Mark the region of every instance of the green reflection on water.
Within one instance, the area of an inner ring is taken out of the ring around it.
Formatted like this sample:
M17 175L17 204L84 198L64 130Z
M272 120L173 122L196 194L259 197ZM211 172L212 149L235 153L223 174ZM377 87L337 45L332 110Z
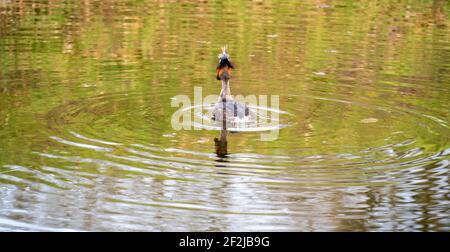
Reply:
M343 192L329 197L318 193L318 202L335 201L334 211L324 211L330 222L315 221L314 230L347 230L349 225L361 230L381 229L394 230L391 223L424 218L430 221L417 221L420 230L448 230L448 215L441 215L442 203L446 201L448 175L450 68L450 6L448 1L378 1L203 1L184 3L137 1L0 1L0 160L1 184L26 188L45 184L58 191L67 188L93 188L111 195L115 194L92 180L99 175L120 183L144 176L160 181L180 181L195 192L204 182L208 193L216 194L218 189L207 181L217 179L222 182L226 179L212 172L216 169L233 167L223 172L251 184L243 194L262 191L264 195L280 194L280 204L294 204L292 217L299 212L312 214L314 210L294 203L287 195L301 187L320 186L333 188L367 186L367 190L353 195L369 198L359 202L376 224L363 225L361 216L352 216L347 205L339 200ZM233 94L276 94L280 96L280 109L293 114L292 126L281 130L277 141L261 142L258 133L230 134L228 141L229 158L214 157L214 139L219 133L215 131L174 131L169 123L175 109L170 106L171 98L182 93L192 97L195 85L202 87L204 96L221 91L214 72L219 47L227 43L236 68L231 81ZM243 212L272 215L271 211L282 211L274 204L255 204L258 209L228 209L215 199L206 199L188 195L185 201L206 205L216 212ZM397 219L377 221L376 215L383 199L376 201L374 194L382 198L399 197L397 204L404 204ZM416 176L401 174L417 167L425 169ZM424 215L414 216L406 210L411 205ZM289 230L305 226L299 220L296 227L286 223L283 227ZM216 224L211 229L228 230L230 225ZM339 211L349 215L349 221L337 218ZM403 199L409 193L425 201ZM145 197L131 200L148 206ZM267 166L254 169L246 163ZM22 171L14 171L13 165L24 167ZM149 152L130 154L130 149ZM269 219L262 224L270 226L274 223ZM243 199L230 196L230 202ZM405 223L403 229L415 229ZM120 197L116 202L129 201ZM427 213L428 207L437 214ZM178 228L169 224L168 230ZM165 198L158 193L155 198Z

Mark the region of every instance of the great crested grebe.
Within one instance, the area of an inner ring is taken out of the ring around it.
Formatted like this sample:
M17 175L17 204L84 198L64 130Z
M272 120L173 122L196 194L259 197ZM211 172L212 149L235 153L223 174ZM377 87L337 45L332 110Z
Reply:
M231 94L230 86L231 70L234 69L234 65L231 63L230 58L227 52L227 46L221 47L222 52L219 56L219 61L218 65L216 69L216 79L221 81L222 88L219 97L218 102L215 106L213 112L212 119L216 121L237 121L242 120L249 116L250 112L248 105L234 100Z

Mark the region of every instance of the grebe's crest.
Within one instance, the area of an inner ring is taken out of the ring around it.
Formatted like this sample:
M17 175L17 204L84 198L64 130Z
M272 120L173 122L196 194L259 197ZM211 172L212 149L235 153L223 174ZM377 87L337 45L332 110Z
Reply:
M228 46L226 45L221 48L222 52L223 53L220 53L218 57L219 59L219 64L222 59L229 59L229 56L227 52L227 48Z

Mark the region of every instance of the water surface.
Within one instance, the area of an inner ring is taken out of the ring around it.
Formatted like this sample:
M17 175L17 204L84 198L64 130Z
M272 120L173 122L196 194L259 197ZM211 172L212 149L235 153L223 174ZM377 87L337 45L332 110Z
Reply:
M168 1L26 1L0 0L0 231L70 231L450 231L449 203L450 137L450 5L448 1L342 1L195 1L183 3ZM171 107L171 102L176 95L193 96L194 87L203 87L203 95L219 94L220 84L215 78L215 67L220 46L228 44L230 56L236 66L231 81L232 93L246 95L279 95L282 122L288 126L280 129L278 140L261 142L259 131L228 133L226 148L217 149L218 130L173 130L170 119L178 107Z

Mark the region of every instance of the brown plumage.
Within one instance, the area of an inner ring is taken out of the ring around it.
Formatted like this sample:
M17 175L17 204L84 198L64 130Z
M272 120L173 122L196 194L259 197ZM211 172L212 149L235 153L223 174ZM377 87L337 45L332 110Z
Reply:
M230 78L231 74L231 69L234 67L225 66L223 67L217 67L216 72L216 76L217 80L221 80L222 79L226 80Z

